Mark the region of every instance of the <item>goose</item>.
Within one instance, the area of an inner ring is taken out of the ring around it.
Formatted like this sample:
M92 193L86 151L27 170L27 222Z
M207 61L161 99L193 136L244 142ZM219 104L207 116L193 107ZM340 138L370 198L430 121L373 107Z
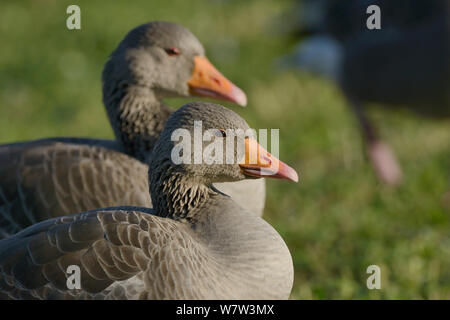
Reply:
M395 10L391 1L376 1L381 8L382 16L382 30L368 30L363 23L358 27L350 28L352 16L347 18L335 16L336 31L325 26L323 31L308 38L297 47L293 54L283 60L284 66L294 66L304 70L323 75L338 84L348 101L352 111L360 124L362 136L366 146L367 156L380 180L389 185L397 185L401 183L403 174L395 155L379 135L374 125L366 113L366 105L373 102L390 109L405 107L419 114L436 118L450 118L450 18L450 7L448 1L406 1L403 7L411 9L404 12ZM366 1L336 2L335 6L360 12L358 21L368 19L364 11L355 9L365 8ZM328 11L327 16L332 16Z
M103 75L103 100L116 140L76 138L52 138L26 142L8 144L0 146L0 238L4 238L30 225L49 218L104 207L122 205L151 206L151 200L148 193L147 170L144 157L152 148L172 110L161 101L165 97L178 96L185 97L196 95L226 100L245 106L247 102L246 95L219 72L204 55L204 48L196 37L187 29L177 24L166 22L152 22L137 27L129 32L111 55L104 68ZM216 184L220 190L236 199L243 207L261 216L264 207L265 187L263 179Z
M238 147L224 152L232 155L233 163L225 162L208 164L183 162L177 165L172 159L172 151L179 142L172 141L172 134L177 130L186 130L192 138L196 121L202 121L202 131L214 130L213 140L203 142L203 148L215 142L224 147L229 130L248 130L248 124L234 112L220 105L202 102L193 102L185 105L173 113L167 122L149 158L149 188L154 208L120 206L100 209L49 219L31 226L8 238L0 240L0 294L2 298L10 299L288 299L293 283L293 264L289 250L280 235L263 219L249 212L213 186L214 182L237 181L248 178L265 177L299 181L296 171L261 148L251 136L245 136L245 153L238 153ZM69 281L67 269L79 267L79 288ZM249 161L251 153L258 155L256 161ZM193 147L191 152L185 151L193 158L195 152Z
M381 14L382 28L406 28L416 25L440 15L442 11L446 10L446 0L431 0L427 1L415 0L399 0L394 2L389 0L349 0L345 1L335 0L297 0L293 2L293 6L289 7L283 15L286 30L289 34L299 37L311 36L325 33L340 41L346 41L366 30L366 22L369 15L367 12L369 6L375 5L380 8Z

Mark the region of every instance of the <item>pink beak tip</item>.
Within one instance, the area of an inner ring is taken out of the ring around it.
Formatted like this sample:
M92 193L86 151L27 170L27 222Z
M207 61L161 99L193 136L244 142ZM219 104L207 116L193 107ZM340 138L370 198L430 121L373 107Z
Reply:
M231 95L236 103L241 106L245 107L247 104L247 97L245 93L239 88L235 86L236 87L233 87Z
M299 179L297 172L293 169L292 170L289 175L289 179L293 181L294 182L298 183Z

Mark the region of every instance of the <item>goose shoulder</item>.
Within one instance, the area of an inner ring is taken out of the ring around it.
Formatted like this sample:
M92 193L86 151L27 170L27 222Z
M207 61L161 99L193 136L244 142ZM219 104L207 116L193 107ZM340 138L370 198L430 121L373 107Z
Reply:
M287 298L292 286L292 261L281 270L273 269L282 266L284 262L273 258L286 246L277 233L262 219L246 212L250 220L246 223L235 222L228 225L232 232L213 227L210 223L199 223L197 230L190 225L153 215L151 209L131 207L115 207L51 219L32 226L7 239L0 240L0 295L14 299L90 299L214 299L235 298L240 299ZM80 267L81 289L67 289L67 269L71 264ZM232 238L242 232L237 229L252 226L257 232L243 241L241 250L232 240L221 246L218 241ZM273 275L282 276L282 283L269 286L267 282ZM259 243L259 232L272 241ZM243 211L237 205L235 218ZM255 264L255 259L264 259L264 252L266 259ZM212 214L220 208L210 208ZM215 232L217 236L213 236L207 232ZM273 242L277 245L266 247ZM287 274L285 268L291 268ZM218 221L217 226L224 222Z
M149 215L148 210L138 211L134 207L129 210L121 208L112 208L50 219L34 225L9 238L0 241L0 263L1 269L0 290L10 298L20 299L24 297L37 299L100 298L116 297L128 287L123 282L132 278L148 268L151 256L157 261L161 260L162 251L153 249L165 247L171 236L176 237L175 232L166 232L175 229L174 222ZM67 268L71 265L79 266L81 273L81 289L68 289L67 284Z
M27 148L34 147L43 147L57 142L71 144L102 147L110 150L123 152L123 148L116 140L104 139L85 138L73 137L49 137L51 138L38 139L30 141L9 143L0 146L0 154L11 152L13 153Z
M4 237L32 224L53 217L105 207L120 205L128 205L149 206L151 202L148 192L147 175L147 165L122 153L111 150L99 145L93 145L69 143L58 141L45 140L33 142L0 146L0 230Z

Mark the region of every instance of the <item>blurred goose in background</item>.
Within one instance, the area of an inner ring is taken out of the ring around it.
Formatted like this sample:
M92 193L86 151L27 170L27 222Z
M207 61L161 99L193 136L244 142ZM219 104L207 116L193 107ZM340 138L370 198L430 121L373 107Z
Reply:
M380 138L365 112L365 103L378 103L388 108L405 107L421 114L438 118L450 117L450 3L445 0L422 1L418 0L386 1L321 1L326 9L315 21L322 21L310 30L320 31L301 42L292 55L283 58L281 63L285 67L294 67L326 76L338 84L346 96L353 111L361 125L363 137L366 143L367 153L378 177L385 183L395 185L402 181L402 171L394 155L389 148ZM366 26L367 15L366 10L369 4L378 4L381 10L381 30L368 30Z
M153 209L138 207L120 207L100 209L52 219L36 224L0 242L0 294L1 298L26 299L288 299L293 283L293 266L290 253L280 235L264 220L246 210L211 185L216 181L237 181L250 177L270 177L298 181L297 172L268 153L259 152L256 163L248 163L249 156L259 145L250 137L245 138L245 151L240 155L236 147L232 151L233 164L174 164L170 157L175 144L170 138L176 129L184 129L194 135L194 121L202 121L202 130L248 130L248 124L235 113L221 106L208 103L190 103L175 111L167 122L150 158L149 185ZM68 289L66 269L70 264L81 268L81 289ZM226 146L225 139L220 133L212 141L202 142L204 148L220 138L219 145ZM189 155L194 158L194 147Z
M414 0L399 0L395 1L385 0L295 0L289 9L281 17L285 25L284 30L291 35L296 37L316 35L325 33L340 41L347 41L356 35L357 38L366 27L366 22L368 15L366 11L369 6L376 5L380 7L382 15L382 24L383 28L405 28L417 25L436 17L446 10L446 0L432 0L428 1Z
M196 37L184 27L169 22L152 22L138 27L130 31L111 55L103 70L103 101L117 140L84 139L80 138L54 138L0 146L0 238L10 235L30 225L49 218L104 207L122 205L151 206L147 180L147 165L143 162L146 154L151 151L166 121L173 111L162 102L163 97L179 96L184 97L195 95L227 100L245 106L247 101L244 93L217 71L204 55L204 49ZM263 179L257 179L216 185L221 191L231 196L245 208L261 216L264 207L265 187Z

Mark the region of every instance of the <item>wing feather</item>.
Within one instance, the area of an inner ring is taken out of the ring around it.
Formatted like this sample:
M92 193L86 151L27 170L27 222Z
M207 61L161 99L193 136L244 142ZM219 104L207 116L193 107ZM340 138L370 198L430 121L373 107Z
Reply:
M169 219L154 216L146 209L139 210L135 207L119 207L93 211L51 219L32 226L6 239L0 241L0 297L45 299L88 298L109 298L140 297L153 298L176 297L186 289L177 288L177 278L195 271L198 265L193 264L183 266L184 274L173 273L180 270L180 266L186 263L187 251L191 250L194 242L186 226ZM79 266L81 273L81 289L69 289L66 284L69 276L66 269L72 265ZM191 254L196 254L194 249Z

